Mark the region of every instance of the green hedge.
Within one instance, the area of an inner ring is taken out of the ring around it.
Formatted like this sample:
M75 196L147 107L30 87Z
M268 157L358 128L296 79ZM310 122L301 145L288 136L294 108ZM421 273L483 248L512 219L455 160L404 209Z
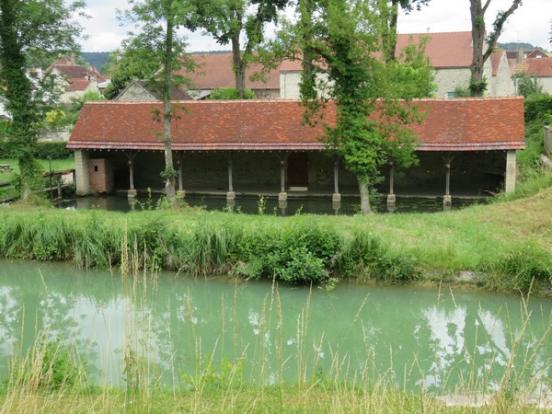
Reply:
M72 155L72 151L66 148L67 143L63 142L49 142L45 143L39 143L33 153L33 156L38 159L64 159L68 158ZM14 156L8 144L4 142L0 146L0 158L13 158Z
M525 119L527 123L529 123L538 120L543 120L546 114L552 115L552 95L544 94L527 98L525 102Z

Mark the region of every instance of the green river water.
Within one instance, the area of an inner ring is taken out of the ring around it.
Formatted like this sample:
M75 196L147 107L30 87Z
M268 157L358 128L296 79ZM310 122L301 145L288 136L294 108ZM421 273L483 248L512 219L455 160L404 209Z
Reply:
M458 290L368 286L341 284L333 291L283 286L276 288L269 283L253 282L234 282L224 279L196 279L168 273L130 280L108 271L81 271L71 265L3 261L0 267L0 375L7 377L10 357L33 344L38 332L47 332L48 336L76 346L87 365L90 380L97 384L122 384L124 351L130 344L143 352L149 362L150 375L157 376L168 386L181 386L195 369L205 367L212 356L212 372L223 372L226 367L241 364L246 381L270 384L282 380L296 382L300 371L308 377L354 378L364 372L366 377L385 378L398 387L414 390L422 388L433 392L450 392L466 389L489 391L497 387L509 362L513 362L514 375L523 381L547 389L552 379L552 340L544 335L551 324L552 300L532 297L526 306L517 296Z

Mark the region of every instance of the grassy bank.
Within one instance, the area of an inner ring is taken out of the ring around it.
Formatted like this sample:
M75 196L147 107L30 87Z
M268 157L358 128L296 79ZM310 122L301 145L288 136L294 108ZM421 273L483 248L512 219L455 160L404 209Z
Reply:
M190 209L146 211L126 214L101 211L65 211L14 206L0 209L0 257L47 261L73 261L82 266L111 267L120 264L122 247L126 242L138 251L146 253L158 267L195 275L226 274L249 278L276 279L293 283L330 283L341 278L380 280L395 282L417 280L452 281L461 271L470 282L494 289L527 291L533 282L536 286L549 286L552 269L550 249L552 242L552 189L547 188L530 197L437 214L404 214L360 216L325 216L301 215L285 218L267 215L257 216Z

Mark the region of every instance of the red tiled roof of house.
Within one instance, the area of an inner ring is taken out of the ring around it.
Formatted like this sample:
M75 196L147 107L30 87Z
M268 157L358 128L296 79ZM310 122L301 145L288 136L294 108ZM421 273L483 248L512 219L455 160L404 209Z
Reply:
M72 92L81 91L85 91L89 86L91 82L90 80L84 78L80 79L81 78L73 78L75 79L70 79L68 80L68 84L67 91Z
M99 82L104 82L106 79L96 68L92 67L87 67L74 64L62 63L58 63L56 62L48 68L48 73L55 69L65 78L70 81L74 79L85 79L88 77L94 78Z
M197 66L194 72L180 71L178 73L190 79L192 83L190 89L207 90L219 88L226 88L235 87L235 80L232 68L232 52L213 52L211 53L196 53L189 55ZM246 88L253 89L280 89L279 70L274 70L269 72L263 82L259 80L252 81L250 77L262 69L261 65L257 64L251 64L246 72Z
M399 34L397 41L397 54L411 43L418 44L422 38L428 38L428 43L426 47L426 53L434 68L447 68L470 67L472 58L471 32L446 32L436 33ZM195 72L179 71L180 74L191 79L192 83L191 89L208 90L218 88L235 87L234 74L232 70L232 52L214 52L212 53L193 53L189 55L198 66ZM284 71L298 71L302 69L300 60L284 60L276 69L269 71L264 80L251 81L251 76L260 71L262 65L252 64L248 69L246 75L246 87L255 90L271 89L275 90L280 88L279 72Z
M404 49L409 43L419 44L423 38L427 38L426 52L431 64L435 68L451 68L470 67L472 60L472 35L469 30L464 32L417 33L411 34L399 34L397 40L397 53Z
M335 106L329 102L324 111L323 122L314 127L305 126L302 121L304 109L298 101L254 101L230 101L176 102L172 105L179 105L178 116L173 119L173 149L178 150L320 150L325 148L320 140L324 134L324 125L335 125ZM504 149L519 149L524 147L524 110L522 98L485 98L487 99L421 100L414 102L428 115L422 124L411 127L419 136L418 149L422 151L460 151ZM160 103L132 103L103 102L85 104L69 141L68 148L77 149L105 149L160 150L164 148L161 139L162 124L158 121L158 112L162 108Z
M518 72L522 71L533 77L552 77L552 58L549 57L545 58L528 58L524 60L523 64L518 67Z

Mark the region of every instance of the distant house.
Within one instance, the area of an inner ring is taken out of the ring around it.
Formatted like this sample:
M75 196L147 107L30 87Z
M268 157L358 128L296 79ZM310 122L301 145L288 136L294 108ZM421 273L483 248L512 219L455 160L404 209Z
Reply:
M456 88L468 88L470 79L470 68L473 53L471 31L461 32L402 34L398 35L397 55L410 43L418 43L424 38L428 38L426 53L435 71L435 79L437 86L435 94L438 98L454 97ZM190 78L192 85L188 93L196 99L201 99L217 88L226 88L235 86L231 52L213 52L211 53L193 53L189 55L198 67L194 73L183 71L179 74ZM300 60L284 60L276 69L267 72L262 80L252 77L261 71L261 66L255 63L249 67L246 74L246 87L252 90L259 99L297 99L299 95L299 86L302 68ZM485 65L485 76L488 81L488 96L515 96L515 89L511 71L505 51L497 50Z
M516 52L516 57L508 59L512 72L515 74L526 74L531 77L536 79L538 83L542 88L544 93L552 93L552 57L548 57L546 53L540 49L536 49L528 52L520 51Z
M162 93L151 85L144 81L133 81L114 99L115 101L126 102L153 102L162 100ZM183 101L192 100L192 98L189 94L177 87L173 87L171 93L171 100L176 101Z
M232 52L204 52L190 54L190 58L196 63L196 69L192 73L182 69L179 74L190 79L191 83L189 93L194 99L199 100L206 98L213 90L220 88L231 88L235 87L235 78L232 66ZM257 64L252 64L247 68L246 75L245 86L253 91L257 98L268 99L276 99L280 98L280 68L270 71L263 80L252 80L251 77L261 70L261 65Z
M63 103L71 103L73 99L78 99L83 96L87 91L100 92L100 85L105 85L107 80L96 68L83 66L76 63L75 60L69 57L62 57L55 62L46 70L46 74L53 75L56 79L59 88L62 92L59 99Z
M454 98L456 88L465 88L469 86L471 74L470 70L473 50L471 32L448 32L444 33L399 34L397 41L397 56L410 44L418 44L427 37L426 54L435 71L435 81L437 88L435 95L439 98ZM484 73L488 83L487 96L515 96L515 90L511 72L505 52L498 49L485 64ZM301 73L301 68L298 62L286 62L282 65L281 78L281 98L294 99L299 98L299 85Z

